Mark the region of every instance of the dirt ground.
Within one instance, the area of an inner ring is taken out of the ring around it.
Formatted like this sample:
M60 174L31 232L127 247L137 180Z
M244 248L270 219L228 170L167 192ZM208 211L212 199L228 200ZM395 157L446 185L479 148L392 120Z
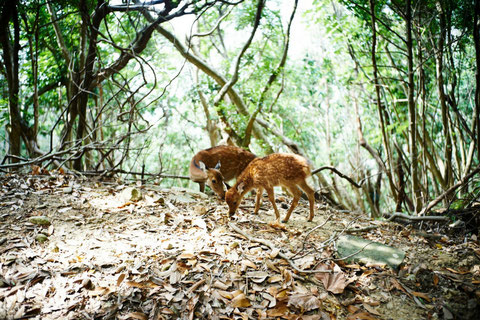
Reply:
M25 176L10 175L0 177L0 319L332 319L478 319L480 314L480 246L476 235L466 234L437 223L419 223L412 225L370 220L365 213L337 211L317 201L314 222L307 222L308 202L303 199L287 224L275 223L272 207L266 198L258 215L253 215L253 196L247 197L233 220L227 217L227 205L213 196L179 188L163 189L158 186L84 180L63 175ZM348 263L338 260L335 243L338 236L346 232L404 250L407 255L398 271L383 265ZM291 199L287 196L277 195L277 204L284 215Z

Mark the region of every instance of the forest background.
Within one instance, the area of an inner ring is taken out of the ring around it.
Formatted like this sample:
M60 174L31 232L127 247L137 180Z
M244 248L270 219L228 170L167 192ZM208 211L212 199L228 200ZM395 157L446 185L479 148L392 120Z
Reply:
M113 173L137 180L144 173L166 186L193 186L189 180L171 177L187 175L189 161L198 150L222 143L233 143L260 155L276 152L295 152L308 157L316 168L328 166L330 170L317 172L315 182L325 200L341 209L361 210L376 218L384 212L426 213L436 205L456 209L472 206L479 195L480 123L480 63L479 0L444 0L266 1L182 0L132 1L77 0L69 1L1 1L0 44L2 52L0 67L0 169L4 172L37 165L44 169L88 175L109 175ZM352 178L353 184L333 173L336 169Z

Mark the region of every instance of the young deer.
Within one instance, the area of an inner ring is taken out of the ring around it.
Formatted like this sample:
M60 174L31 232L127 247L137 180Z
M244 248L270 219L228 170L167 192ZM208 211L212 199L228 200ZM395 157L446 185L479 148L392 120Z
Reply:
M238 177L245 168L256 156L252 153L243 149L233 146L222 145L199 151L191 160L189 170L191 180L200 184L200 192L204 192L205 183L223 200L225 197L225 191L224 184L234 178Z
M307 184L306 180L311 174L311 169L308 161L304 158L298 155L277 153L261 158L256 158L249 164L238 178L234 186L227 191L225 199L229 207L229 213L231 217L236 211L245 194L253 188L257 189L255 208L254 213L256 214L260 208L262 195L264 189L266 190L270 201L274 209L277 221L281 218L275 202L274 191L274 186L283 186L287 188L293 196L293 200L283 222L287 223L292 212L297 205L302 193L298 187L300 187L308 196L310 207L310 213L308 221L312 221L314 214L314 190Z

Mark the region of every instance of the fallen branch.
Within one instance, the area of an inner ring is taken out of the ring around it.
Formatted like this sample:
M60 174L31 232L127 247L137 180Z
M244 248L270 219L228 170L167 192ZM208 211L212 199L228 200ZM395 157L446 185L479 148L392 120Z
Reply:
M394 213L387 218L386 221L391 221L398 218L413 221L437 221L448 222L450 221L448 217L444 216L426 216L422 217L418 216L411 216L401 213Z
M263 239L255 238L249 235L242 230L237 226L232 223L229 223L230 228L234 230L236 232L248 239L250 241L258 243L266 246L272 250L273 251L279 251L278 256L287 261L294 270L300 273L332 273L330 274L336 273L332 270L304 270L300 269L294 264L292 260L283 253L278 250L270 241Z
M423 209L421 211L418 215L421 216L425 215L428 212L437 204L441 201L451 193L458 188L464 185L476 174L480 172L480 165L479 165L471 172L460 180L459 182L448 189L442 194L435 199L433 200Z
M363 232L373 230L378 228L378 226L366 226L368 227L356 228L347 229L346 228L345 233L352 233Z
M85 175L95 176L104 175L108 173L112 173L117 174L117 173L124 174L132 175L147 176L162 178L181 179L190 179L190 177L188 176L179 175L167 174L157 173L159 174L151 173L145 173L139 172L127 171L120 169L110 170L106 169L108 170L94 171L90 171L80 172Z

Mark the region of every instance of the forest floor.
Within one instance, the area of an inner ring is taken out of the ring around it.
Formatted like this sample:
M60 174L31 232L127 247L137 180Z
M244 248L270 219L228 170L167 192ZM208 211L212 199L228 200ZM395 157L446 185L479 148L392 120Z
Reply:
M317 202L314 222L307 222L308 202L303 199L287 224L274 223L273 209L266 197L259 215L253 215L253 197L247 197L234 219L227 218L227 205L211 196L180 188L164 189L155 185L127 185L120 183L80 179L64 175L10 175L0 177L0 319L333 319L476 319L480 313L480 245L476 237L444 232L445 226L425 222L421 224L423 233L416 231L420 225L409 225L369 219L365 213L337 211ZM404 250L407 255L398 271L379 264L346 263L337 259L336 244L337 237L355 228L357 236ZM276 198L282 214L290 198L281 195Z

